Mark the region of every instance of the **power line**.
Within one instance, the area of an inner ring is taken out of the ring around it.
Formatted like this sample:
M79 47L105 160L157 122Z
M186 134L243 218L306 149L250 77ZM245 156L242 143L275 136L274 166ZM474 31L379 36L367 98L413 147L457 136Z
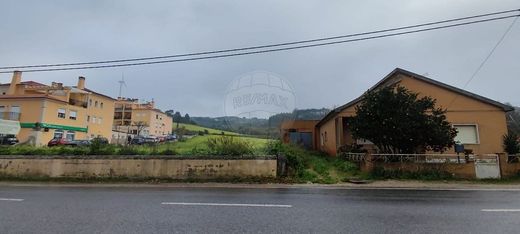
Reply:
M251 51L238 53L224 54L180 59L153 61L134 63L113 64L105 65L89 66L73 67L59 68L37 69L20 70L23 72L35 72L58 71L92 69L107 68L116 67L135 66L167 63L191 61L209 59L221 58L238 56L267 53L281 51L300 49L304 48L317 47L329 45L360 41L403 35L415 33L435 30L455 27L474 24L511 18L520 16L520 14L516 15L511 15L480 20L476 20L467 22L420 29L388 34L344 40L312 44L296 46L262 50ZM0 71L0 74L14 72L12 71Z
M128 62L171 58L193 56L221 53L236 52L246 50L262 49L267 48L292 45L315 42L346 38L358 36L362 36L381 33L401 30L447 23L490 16L499 15L515 12L520 12L520 9L515 9L513 10L509 10L464 17L445 20L432 22L400 27L367 32L352 34L322 38L281 43L239 48L201 52L183 54L149 57L125 59L87 62L70 63L48 64L32 65L16 66L8 66L0 67L0 69L17 69L26 68L49 67L76 66L79 65L85 65Z
M515 24L518 19L518 17L516 17L507 28L506 30L492 48L481 63L479 65L476 70L472 73L471 77L467 80L462 89L465 89L469 84L476 76L484 66L495 51L498 47L500 45L511 30ZM448 109L456 100L459 96L460 95L456 95L449 104L447 108Z

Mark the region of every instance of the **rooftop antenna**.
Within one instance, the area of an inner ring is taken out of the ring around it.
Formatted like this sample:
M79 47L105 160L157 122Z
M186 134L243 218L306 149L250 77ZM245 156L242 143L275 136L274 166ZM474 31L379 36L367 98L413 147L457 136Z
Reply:
M118 81L119 85L119 97L123 98L122 97L122 88L124 85L126 89L126 86L127 88L126 83L124 79L124 72L122 72L121 79L122 80Z

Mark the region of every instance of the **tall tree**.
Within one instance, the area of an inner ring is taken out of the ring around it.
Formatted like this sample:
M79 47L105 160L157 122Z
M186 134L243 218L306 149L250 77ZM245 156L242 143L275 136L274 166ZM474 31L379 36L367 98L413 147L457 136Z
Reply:
M421 153L427 150L438 151L442 152L454 145L454 138L457 132L446 119L445 112L447 111L435 106L436 100L430 97L423 97L419 98L417 93L412 92L401 86L389 86L381 89L367 92L364 96L362 101L356 108L356 115L351 120L352 133L355 138L361 138L369 140L375 144L382 153Z

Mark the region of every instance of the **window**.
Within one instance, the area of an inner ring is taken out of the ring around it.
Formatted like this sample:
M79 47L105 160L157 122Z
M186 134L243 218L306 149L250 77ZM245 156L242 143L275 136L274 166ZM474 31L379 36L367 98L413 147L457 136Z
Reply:
M100 108L103 108L103 102L100 103Z
M92 106L92 99L89 99L89 106Z
M156 119L160 118L159 117L156 113Z
M20 113L20 106L11 106L11 112Z
M102 117L99 117L98 120L98 124L101 124L102 122Z
M98 101L95 101L95 107L98 107Z
M75 132L73 131L68 131L66 135L66 139L70 141L73 141L75 137Z
M66 110L61 108L59 109L58 110L58 116L57 114L58 118L63 118L64 120L66 113L65 115L66 111Z
M324 144L324 135L325 134L321 133L320 141L320 145L323 146Z
M69 113L69 119L74 120L78 119L77 118L77 111L70 110Z
M462 125L456 125L452 126L457 130L457 135L454 140L456 141L454 142L459 142L462 144L479 144L478 130L477 125L473 124L466 124Z
M19 120L20 116L20 106L11 106L11 109L9 114L10 116L9 115L9 120Z
M87 115L87 122L90 122L90 115Z
M96 123L96 117L94 115L92 118L92 123Z
M324 137L325 142L329 141L328 140L327 137L327 133L325 130Z
M54 134L53 139L61 139L63 136L63 130L58 130L58 129L54 131Z

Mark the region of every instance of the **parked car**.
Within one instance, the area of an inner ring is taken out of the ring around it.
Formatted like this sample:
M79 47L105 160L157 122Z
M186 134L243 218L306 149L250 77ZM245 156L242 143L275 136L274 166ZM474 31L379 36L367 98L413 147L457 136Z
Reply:
M19 142L17 138L13 135L3 135L5 136L0 136L0 145L13 145L18 143Z
M67 139L63 138L54 138L49 141L47 145L48 147L59 146L67 145L68 142L69 144L69 141Z
M157 138L158 142L165 142L166 141L166 137L164 136L160 136L158 137Z
M98 142L101 144L109 144L109 140L107 138L103 137L96 137L92 139L89 141L93 142L97 141Z
M160 141L157 138L153 137L134 137L130 142L131 145L135 145L152 144L156 144Z
M159 139L155 137L149 136L151 137L145 137L144 140L146 144L154 144L159 143Z
M88 146L92 143L91 142L90 140L73 140L71 141L67 141L65 144L65 145L70 146Z
M129 144L134 145L141 145L145 144L145 142L144 138L140 137L134 137L136 138L132 138Z
M170 135L167 135L166 137L166 141L175 141L177 138L178 137L174 134Z

